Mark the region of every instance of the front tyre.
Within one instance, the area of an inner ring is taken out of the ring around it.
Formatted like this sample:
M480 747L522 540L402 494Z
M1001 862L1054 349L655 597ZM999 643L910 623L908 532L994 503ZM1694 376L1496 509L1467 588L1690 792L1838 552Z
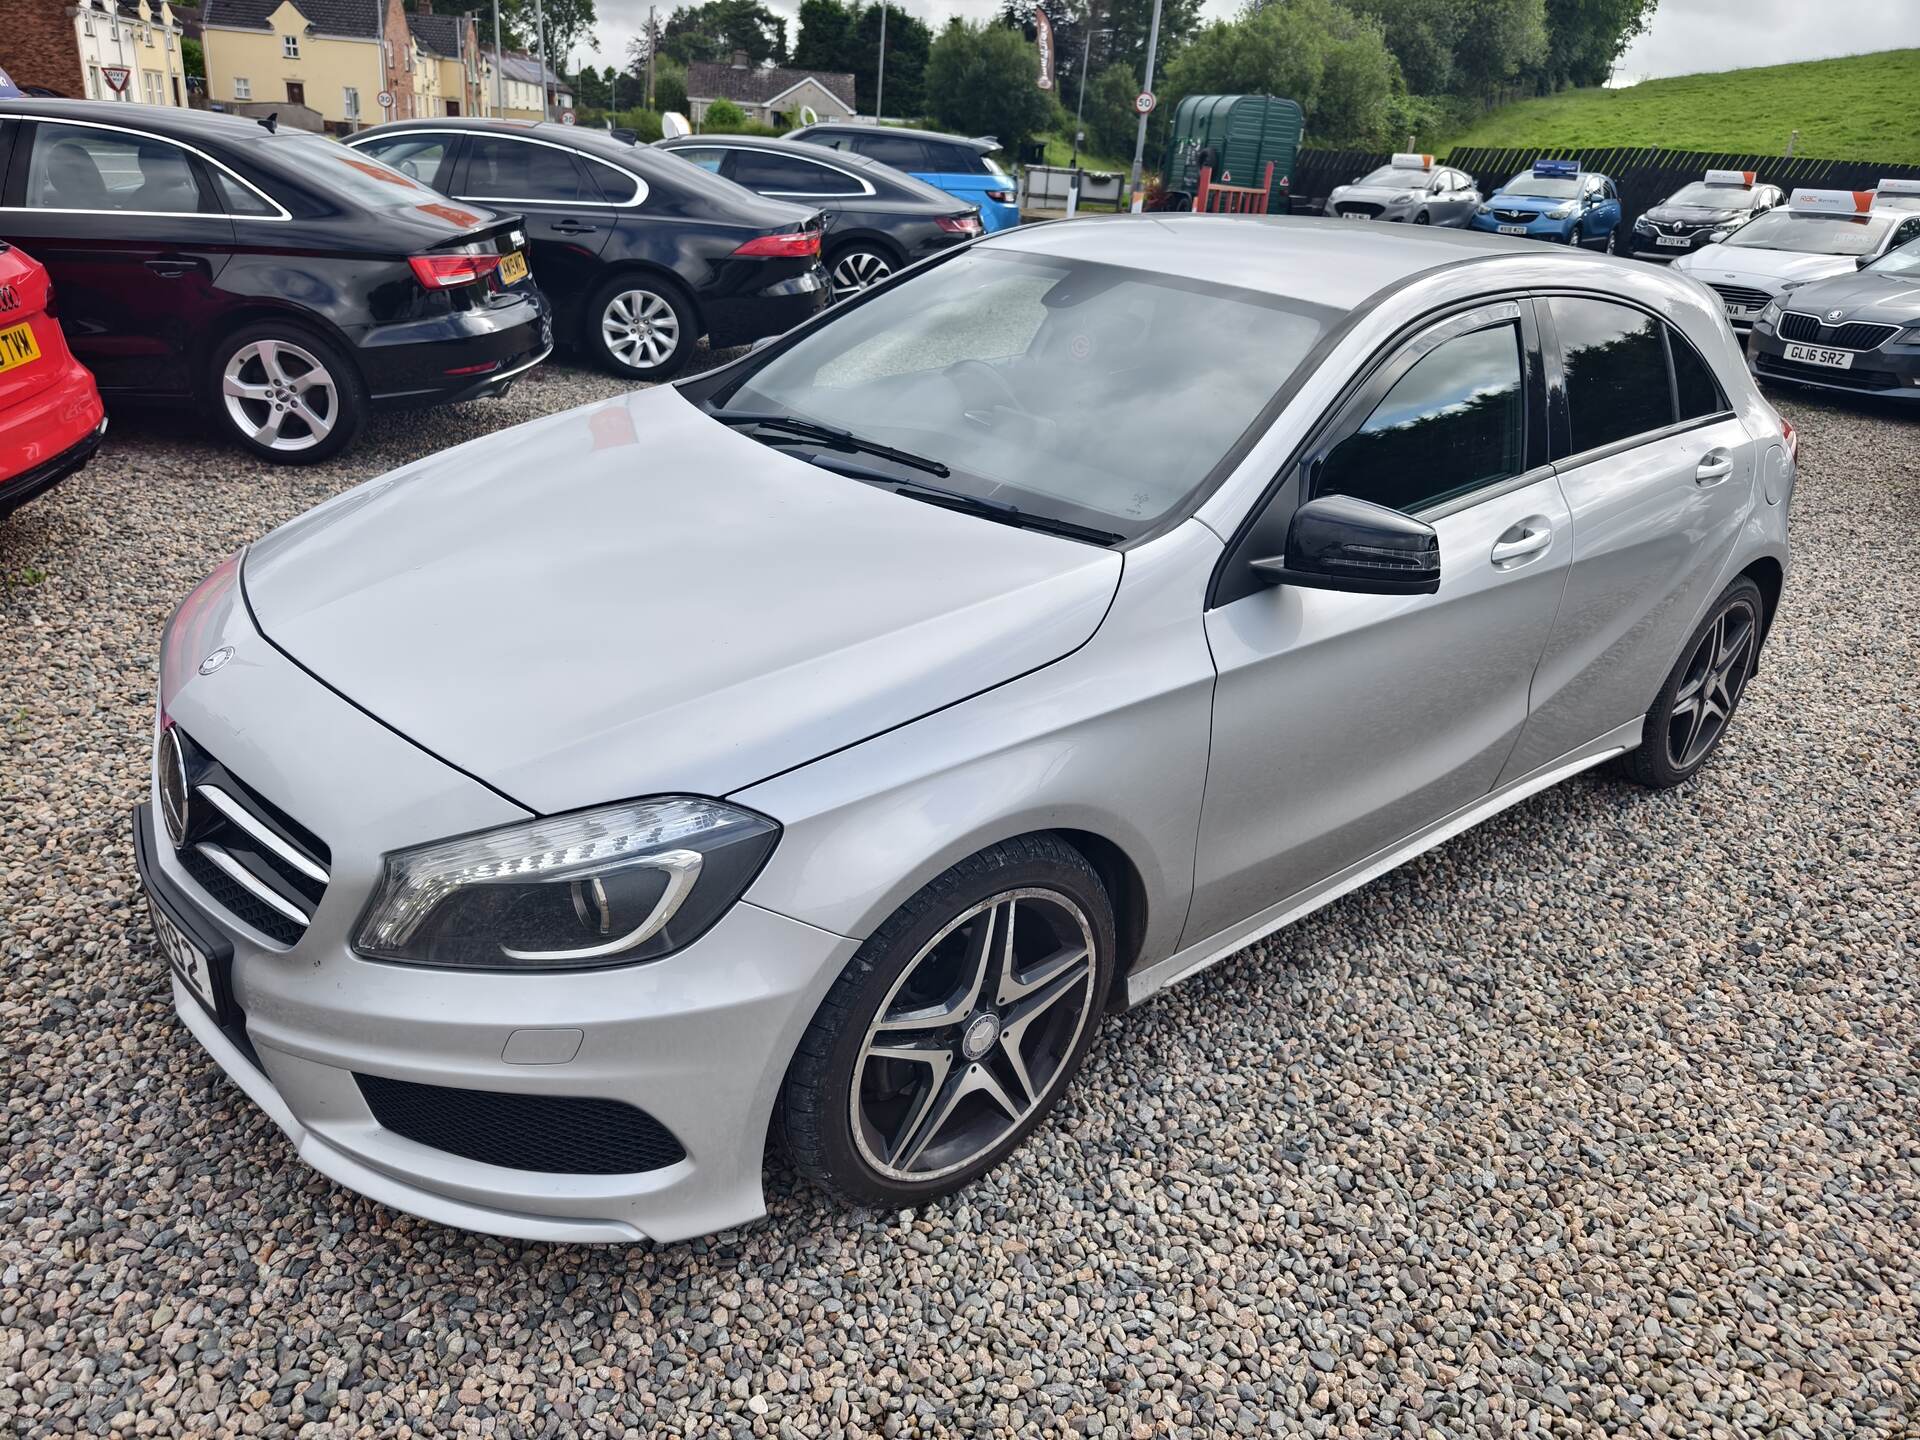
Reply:
M598 290L586 309L586 348L603 368L630 380L655 382L669 380L685 366L697 342L699 329L691 300L677 284L651 275L631 275L612 279Z
M1085 1055L1111 983L1116 947L1112 904L1096 873L1080 853L1051 835L1004 841L961 862L928 883L868 938L824 999L789 1068L776 1124L796 1168L818 1184L853 1203L905 1208L958 1190L1007 1157L1052 1109Z
M341 349L312 329L292 322L270 321L242 328L216 346L210 360L207 387L216 424L243 447L272 462L284 464L317 464L342 452L357 437L370 411L370 402L357 366Z
M1727 589L1692 636L1647 715L1640 746L1621 760L1624 770L1633 779L1651 788L1664 789L1682 784L1698 772L1724 736L1755 667L1761 636L1763 600L1756 582L1743 576Z

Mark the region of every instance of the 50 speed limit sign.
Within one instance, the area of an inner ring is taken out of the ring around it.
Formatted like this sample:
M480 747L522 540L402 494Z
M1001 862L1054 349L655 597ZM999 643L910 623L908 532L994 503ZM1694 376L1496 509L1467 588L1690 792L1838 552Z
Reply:
M1134 99L1133 106L1137 114L1145 116L1152 112L1156 104L1156 98L1151 91L1141 91Z

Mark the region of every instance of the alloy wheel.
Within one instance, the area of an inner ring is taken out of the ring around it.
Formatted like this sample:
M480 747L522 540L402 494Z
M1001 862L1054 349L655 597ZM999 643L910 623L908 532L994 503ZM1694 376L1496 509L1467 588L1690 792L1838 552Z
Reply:
M633 369L652 369L665 363L676 352L681 336L681 321L673 307L663 296L649 290L635 289L618 293L609 302L601 319L601 333L607 349L619 361Z
M1698 764L1724 731L1752 671L1758 618L1744 598L1726 606L1702 635L1689 659L1669 712L1666 743L1668 763L1676 770L1685 771Z
M1081 907L1058 890L1029 888L1003 892L971 907L940 930L905 967L876 1012L856 1058L851 1097L853 1137L864 1161L889 1179L924 1182L971 1166L1026 1122L1053 1096L1089 1016L1096 977L1093 930Z
M306 348L286 340L258 339L237 348L224 367L221 384L224 405L235 426L259 444L273 451L294 452L308 449L324 441L342 417L339 385L319 358Z
M830 275L835 299L843 299L858 293L891 275L892 267L884 257L871 251L857 250L846 253L836 262Z

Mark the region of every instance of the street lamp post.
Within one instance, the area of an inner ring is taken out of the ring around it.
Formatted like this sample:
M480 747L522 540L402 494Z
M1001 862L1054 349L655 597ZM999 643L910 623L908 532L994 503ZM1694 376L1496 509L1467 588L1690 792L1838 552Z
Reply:
M1132 210L1137 213L1143 208L1140 184L1145 142L1150 111L1142 110L1138 120L1135 149L1129 173L1129 192ZM1143 94L1151 95L1158 34L1161 15L1161 0L1154 0L1147 56Z

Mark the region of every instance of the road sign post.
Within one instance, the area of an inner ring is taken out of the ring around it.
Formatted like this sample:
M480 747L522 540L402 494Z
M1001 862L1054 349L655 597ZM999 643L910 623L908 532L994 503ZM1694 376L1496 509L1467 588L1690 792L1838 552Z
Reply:
M1130 208L1133 213L1140 213L1144 207L1144 197L1141 182L1141 174L1148 119L1155 103L1152 91L1154 68L1161 15L1161 0L1154 0L1150 29L1143 91L1136 97L1135 107L1139 116L1136 135L1136 144L1129 175Z

